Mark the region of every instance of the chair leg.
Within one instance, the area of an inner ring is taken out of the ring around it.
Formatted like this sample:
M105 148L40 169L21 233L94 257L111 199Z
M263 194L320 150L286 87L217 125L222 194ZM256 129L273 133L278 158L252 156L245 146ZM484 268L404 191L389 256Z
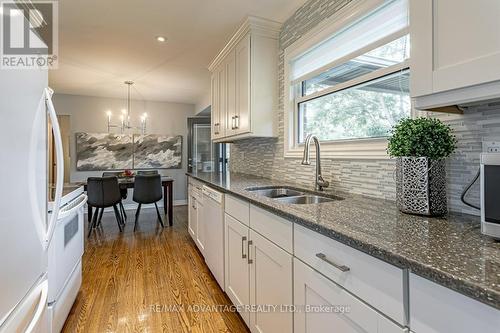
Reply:
M120 214L116 205L113 206L113 207L115 214L115 215L120 232L124 231L123 230L122 227L122 223L121 219Z
M160 214L159 211L156 201L154 204L156 209L157 215L160 223L162 227L163 229L164 227L164 225Z
M90 222L88 236L89 238L91 234L93 229L95 228L97 222L97 218L99 214L99 208L96 208L96 209L92 217L91 224Z
M102 221L103 211L104 213L104 208L101 208L100 211L98 220L97 225L98 226L100 226ZM100 210L98 209L97 209L98 211Z
M120 206L118 208L120 215L121 220L122 222L122 226L126 225L125 224L125 220L123 214L123 212Z
M137 226L138 220L140 212L141 206L143 204L139 204L135 215L134 231L135 232L137 228Z
M120 206L124 219L123 219L124 221L124 225L126 220L127 220L127 216L124 208L123 203L124 202L120 201Z
M96 209L92 209L92 212L90 216L89 214L88 220L89 226L92 226L93 221L92 223L94 217L99 210L98 208L94 208Z

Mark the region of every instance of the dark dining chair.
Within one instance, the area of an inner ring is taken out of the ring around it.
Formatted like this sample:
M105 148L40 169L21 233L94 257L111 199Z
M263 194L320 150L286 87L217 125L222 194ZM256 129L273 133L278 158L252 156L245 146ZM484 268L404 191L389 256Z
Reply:
M159 174L158 170L140 170L135 174L140 175L157 175Z
M122 226L124 223L122 219L117 206L121 201L121 195L117 177L90 177L87 181L87 188L88 204L96 209L90 224L88 236L90 236L93 229L97 226L98 218L102 218L102 214L105 208L109 207L113 207L120 232L123 232Z
M158 174L154 175L136 175L134 185L133 200L138 203L138 207L135 215L135 219L134 232L137 228L139 216L142 204L150 204L154 203L159 221L163 229L164 225L157 205L157 202L162 199L162 193L161 176Z
M117 177L123 172L112 172L108 171L102 173L102 177ZM129 189L120 187L120 190L121 196L123 200L127 199L128 194L128 190ZM121 213L123 217L123 220L126 221L127 219L127 217L122 201L120 201L120 205L119 203ZM98 223L100 223L100 218L99 221Z

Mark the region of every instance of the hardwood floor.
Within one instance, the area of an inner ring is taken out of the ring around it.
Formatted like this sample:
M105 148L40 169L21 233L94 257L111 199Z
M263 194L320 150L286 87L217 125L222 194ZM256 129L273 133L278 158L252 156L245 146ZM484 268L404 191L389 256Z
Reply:
M200 307L231 304L227 297L218 286L205 264L201 255L197 250L187 231L187 206L174 208L174 226L161 229L158 225L154 208L141 211L139 230L133 233L134 212L128 211L128 221L124 232L120 234L113 213L104 214L102 228L94 232L86 241L83 263L83 284L62 332L236 332L249 332L239 314L227 311L196 311Z

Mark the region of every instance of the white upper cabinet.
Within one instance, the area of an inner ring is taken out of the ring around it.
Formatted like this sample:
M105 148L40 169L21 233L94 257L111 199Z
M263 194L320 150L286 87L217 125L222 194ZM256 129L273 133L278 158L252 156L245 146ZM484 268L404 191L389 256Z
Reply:
M216 141L230 141L252 137L271 137L276 136L275 119L278 101L278 38L281 25L276 22L249 16L224 48L215 59L209 67L212 74L212 139Z
M445 106L473 103L500 97L500 21L498 17L500 10L500 1L490 0L478 0L474 1L460 0L410 0L411 60L411 93L415 100L415 106L419 109L430 109Z
M251 73L250 54L251 46L250 39L251 41L250 34L248 34L236 45L235 52L235 75L235 107L232 113L228 111L228 119L230 116L231 120L233 134L247 133L250 132L250 93L251 95L250 78ZM229 91L232 87L228 87Z
M212 128L211 135L213 140L218 138L224 135L224 129L221 125L220 121L221 119L220 115L219 96L220 98L219 91L219 83L220 71L216 71L212 73L211 82L211 98L212 102L211 115L211 122Z

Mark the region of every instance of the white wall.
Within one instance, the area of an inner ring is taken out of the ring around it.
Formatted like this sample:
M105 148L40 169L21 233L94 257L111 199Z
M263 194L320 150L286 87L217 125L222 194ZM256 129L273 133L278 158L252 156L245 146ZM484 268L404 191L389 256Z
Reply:
M204 110L209 106L211 105L211 86L207 87L207 91L205 95L196 103L195 108L195 113L198 114Z
M75 133L80 132L107 133L107 122L106 109L113 112L112 122L118 123L120 110L126 108L126 100L122 99L56 94L53 99L57 113L63 115L70 115L71 126L70 149L71 164L70 177L72 182L82 181L91 176L100 176L103 172L84 172L76 170L76 146ZM139 116L146 111L148 115L147 134L170 134L183 136L183 146L182 169L159 170L162 175L167 175L174 178L174 200L180 203L187 199L186 187L187 143L187 117L194 115L195 106L190 104L160 102L138 101L133 100L131 107L131 119L132 125L139 124ZM130 205L132 194L130 189L129 197L125 203Z

